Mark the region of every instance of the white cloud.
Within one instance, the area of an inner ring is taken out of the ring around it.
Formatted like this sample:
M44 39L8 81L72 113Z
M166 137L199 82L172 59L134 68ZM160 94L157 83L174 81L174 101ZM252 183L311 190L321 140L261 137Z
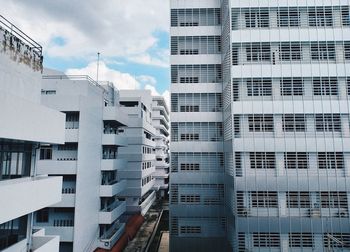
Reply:
M155 32L167 32L169 28L169 19L168 14L169 0L120 0L106 1L86 0L82 1L68 0L53 1L49 0L7 0L1 2L1 14L8 18L25 32L43 45L47 55L65 58L94 58L98 50L104 58L120 57L125 58L129 61L149 65L168 67L168 52L160 46ZM65 43L55 43L55 38L59 38Z
M152 76L145 75L141 75L137 77L137 81L138 79L144 86L148 85L155 86L157 84L157 80Z
M99 63L99 81L108 81L113 82L115 87L119 89L138 89L142 86L141 85L137 78L133 76L128 73L123 73L110 68L103 62L103 61ZM67 75L88 75L94 79L96 79L97 75L97 62L93 62L89 64L86 67L78 69L68 69L66 72Z
M146 85L143 89L150 90L152 95L155 96L163 96L169 108L170 108L170 94L169 90L165 90L162 94L159 93L154 86L150 85Z
M157 91L156 86L157 82L155 78L152 76L145 75L133 76L128 73L123 73L108 67L105 62L101 61L99 64L99 81L108 81L113 82L114 86L119 90L124 89L139 89L143 86L145 90L150 90L152 95L159 96L163 96L169 107L170 107L170 93L167 89L161 94ZM96 79L97 73L97 62L92 62L85 67L77 69L68 69L64 74L71 75L89 75L91 78Z

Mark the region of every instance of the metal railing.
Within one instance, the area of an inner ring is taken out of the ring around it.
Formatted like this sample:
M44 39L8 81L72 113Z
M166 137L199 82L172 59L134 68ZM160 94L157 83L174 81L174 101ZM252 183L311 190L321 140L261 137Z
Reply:
M4 17L1 14L0 16L0 27L2 27L9 32L10 32L11 35L15 36L23 42L29 45L38 56L42 56L42 46L31 38L17 27Z
M100 88L104 91L106 90L98 83L89 76L87 75L44 75L43 74L42 79L51 80L65 80L82 81L87 81L91 84Z

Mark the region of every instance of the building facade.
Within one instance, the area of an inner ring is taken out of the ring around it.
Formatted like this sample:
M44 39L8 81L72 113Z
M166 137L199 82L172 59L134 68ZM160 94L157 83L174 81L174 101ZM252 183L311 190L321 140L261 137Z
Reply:
M222 113L209 129L213 132L220 122L223 144L215 150L223 154L223 183L223 204L225 208L223 223L230 251L350 251L349 198L349 140L350 30L349 1L255 1L228 0L186 1L172 0L171 5L172 123L172 160L170 185L173 202L170 209L172 249L179 245L178 240L184 240L189 230L192 237L206 238L205 222L186 224L180 223L179 207L190 216L191 205L179 206L182 199L187 199L199 210L193 217L201 218L204 197L191 187L189 195L181 195L177 167L190 167L189 184L195 184L195 177L190 179L191 174L200 174L204 167L198 158L208 151L201 150L198 156L187 164L176 164L175 156L179 150L179 139L201 146L202 137L203 122L195 124L194 118L202 112L204 94L209 97L213 91L207 87L208 83L217 83L217 93L222 97L220 105ZM184 101L180 102L180 89L192 94L182 95ZM175 127L187 129L179 136ZM210 113L206 113L202 118L208 120ZM198 128L188 133L190 126ZM201 87L204 93L197 95ZM190 123L184 120L191 119Z
M143 215L145 215L155 200L156 198L156 192L154 191L155 179L154 175L155 171L155 163L156 159L155 152L155 148L156 144L154 138L156 134L156 130L153 124L152 117L152 99L151 92L146 90L120 90L120 110L128 116L128 126L125 130L128 140L128 146L120 151L120 156L128 161L127 169L121 173L121 178L126 179L128 186L123 195L126 197L127 205L127 209L129 213L139 212Z
M42 105L40 98L41 82L43 58L41 46L2 16L0 15L0 119L1 123L0 130L0 231L0 250L6 252L47 251L59 252L59 236L53 236L45 235L45 229L33 229L33 212L59 202L61 197L62 178L43 175L39 176L37 172L36 159L37 150L40 146L53 143L60 144L64 142L64 125L65 115Z
M119 91L115 89L112 83L104 82L97 83L87 76L68 76L53 70L46 70L43 77L42 102L48 106L66 114L65 135L65 144L41 146L37 168L39 173L63 176L62 201L50 207L37 212L35 218L35 226L44 228L49 234L61 236L60 251L93 251L97 248L110 249L114 246L125 231L125 224L130 217L135 214L145 214L153 203L155 199L153 172L155 172L155 143L153 139L155 132L151 119L152 97L149 91Z
M156 170L154 175L155 179L155 189L157 193L158 198L168 198L169 182L169 131L170 125L169 110L164 98L165 97L159 96L154 96L153 99L152 109L153 107L152 116L152 121L153 125L156 129L156 134L154 138L156 143L155 150L156 154L156 158L155 165Z

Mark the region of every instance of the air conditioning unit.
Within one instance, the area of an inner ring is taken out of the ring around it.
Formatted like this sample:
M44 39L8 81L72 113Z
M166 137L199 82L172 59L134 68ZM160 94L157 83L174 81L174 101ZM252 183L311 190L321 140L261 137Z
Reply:
M309 213L310 215L310 217L321 217L321 210L318 208L311 208Z

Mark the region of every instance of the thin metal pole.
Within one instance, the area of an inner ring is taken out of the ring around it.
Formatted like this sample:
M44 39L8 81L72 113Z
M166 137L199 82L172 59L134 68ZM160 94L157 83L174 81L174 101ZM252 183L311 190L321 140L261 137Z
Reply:
M98 56L97 61L97 77L96 80L98 84L99 76L99 66L100 56L100 52L98 52L97 55Z

